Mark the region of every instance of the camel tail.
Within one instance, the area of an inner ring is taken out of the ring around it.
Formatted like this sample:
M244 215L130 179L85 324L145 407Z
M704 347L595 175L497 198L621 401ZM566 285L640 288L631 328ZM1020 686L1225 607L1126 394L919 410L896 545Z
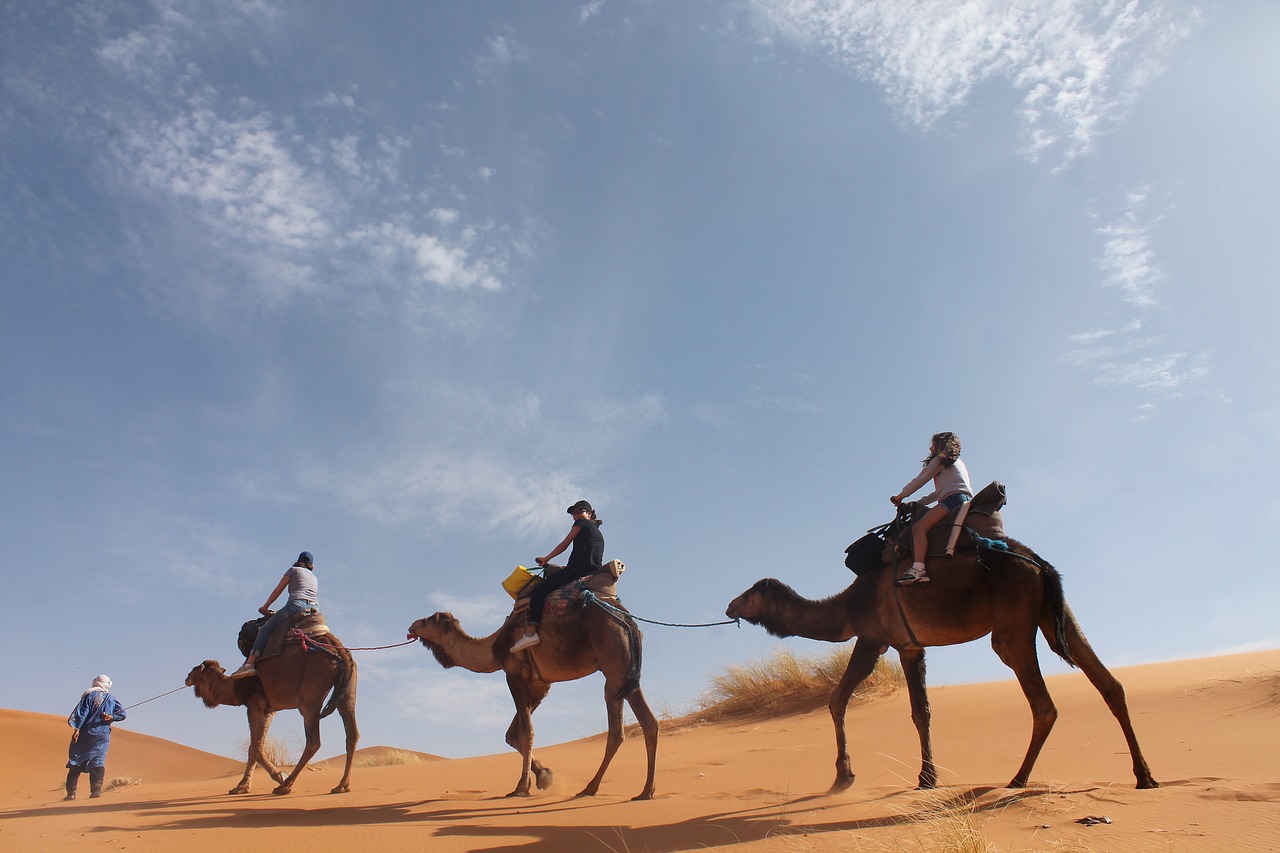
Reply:
M350 653L344 647L337 653L331 653L338 660L339 673L328 699L320 714L321 719L326 718L341 704L355 676L355 665Z
M640 688L640 680L642 664L642 646L639 629L633 619L627 617L625 621L630 655L630 662L626 679L616 692L615 699L622 700L628 698Z
M1045 597L1043 606L1045 618L1042 622L1042 630L1052 650L1073 668L1079 666L1071 653L1067 637L1067 622L1068 618L1061 574L1047 561L1039 560ZM1048 629L1050 619L1052 626L1052 635Z

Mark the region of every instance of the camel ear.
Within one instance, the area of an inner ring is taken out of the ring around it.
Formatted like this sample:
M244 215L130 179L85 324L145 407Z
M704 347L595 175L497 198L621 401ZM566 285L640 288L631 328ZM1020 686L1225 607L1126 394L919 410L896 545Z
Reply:
M217 660L206 660L202 663L201 668L207 670L214 670L220 673L226 672L225 671Z

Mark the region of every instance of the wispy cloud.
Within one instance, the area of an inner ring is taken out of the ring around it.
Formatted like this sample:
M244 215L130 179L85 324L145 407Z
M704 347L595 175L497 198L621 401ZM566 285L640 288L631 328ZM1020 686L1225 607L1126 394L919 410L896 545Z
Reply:
M392 300L410 300L423 284L453 291L500 291L511 251L502 230L467 213L464 171L450 178L450 190L460 203L440 204L445 194L410 185L403 168L416 132L390 130L368 139L354 94L326 86L282 112L255 101L241 91L225 92L196 60L202 40L252 32L265 12L253 3L225 5L213 21L207 9L178 2L167 4L151 21L124 31L104 26L113 34L95 52L101 67L118 81L108 102L84 114L83 121L111 127L107 166L118 179L197 222L205 245L217 238L222 262L239 264L252 291L236 290L237 301L256 296L278 299L302 288L336 298L354 286ZM483 60L494 68L522 60L524 53L507 33L490 39ZM495 182L497 169L469 167L473 185ZM207 285L198 299L213 303L231 292L223 285ZM268 36L275 22L269 14L262 23ZM359 266L360 276L333 272ZM308 121L308 113L324 113L324 121ZM421 198L433 202L427 212L419 209ZM456 148L456 156L465 161L469 152ZM165 300L176 302L168 282Z
M972 0L963 4L947 0L872 0L855 3L838 0L756 0L768 20L794 41L825 53L881 86L907 122L926 128L963 106L979 83L1001 78L1022 96L1020 115L1026 137L1023 150L1033 160L1058 147L1065 162L1087 153L1104 127L1123 113L1135 93L1160 70L1169 47L1185 37L1196 19L1195 12L1178 15L1158 3L1063 0L1052 3L1019 3L1008 0Z
M1068 340L1074 347L1063 356L1064 360L1092 372L1095 383L1105 386L1127 386L1163 395L1176 394L1205 378L1212 370L1208 354L1192 352L1181 346L1170 347L1169 337L1152 329L1163 317L1154 311L1161 303L1157 287L1166 277L1156 258L1154 235L1163 216L1161 210L1153 210L1152 189L1145 187L1127 194L1123 208L1114 220L1096 229L1105 242L1098 264L1103 274L1102 286L1120 290L1123 300L1139 312L1138 316L1118 326L1085 331L1071 335ZM1139 418L1146 418L1153 408L1151 403L1145 402L1139 406Z

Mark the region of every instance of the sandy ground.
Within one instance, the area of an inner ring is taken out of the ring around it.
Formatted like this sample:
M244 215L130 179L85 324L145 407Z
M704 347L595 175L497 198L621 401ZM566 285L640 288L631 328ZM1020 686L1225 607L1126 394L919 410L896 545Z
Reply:
M1144 750L1161 789L1137 791L1120 729L1084 676L1075 673L1048 679L1061 715L1026 789L1002 788L1015 771L1029 739L1030 715L1015 681L932 689L934 748L944 786L929 792L913 790L920 759L905 692L850 709L847 722L857 783L845 793L826 794L834 776L832 726L825 711L761 721L667 726L660 741L656 799L630 802L643 785L643 739L628 737L596 798L573 798L599 765L601 737L541 748L537 755L556 771L556 784L531 798L507 799L520 767L515 753L387 766L356 766L350 794L330 795L341 771L331 759L301 776L291 796L275 797L265 772L257 771L253 794L228 796L242 769L238 762L116 727L106 778L133 777L138 782L89 801L87 776L81 778L81 799L61 802L67 731L63 717L0 709L0 851L121 850L229 850L322 851L421 849L436 851L516 850L657 851L728 848L738 851L1147 851L1280 850L1280 650L1118 669ZM1080 823L1091 816L1110 823Z

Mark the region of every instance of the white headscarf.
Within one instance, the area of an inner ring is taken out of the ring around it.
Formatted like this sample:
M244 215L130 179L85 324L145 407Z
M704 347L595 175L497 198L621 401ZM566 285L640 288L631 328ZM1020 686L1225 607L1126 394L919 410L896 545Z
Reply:
M99 674L94 680L90 689L85 691L85 694L97 691L104 692L108 692L113 684L111 680L106 674Z

